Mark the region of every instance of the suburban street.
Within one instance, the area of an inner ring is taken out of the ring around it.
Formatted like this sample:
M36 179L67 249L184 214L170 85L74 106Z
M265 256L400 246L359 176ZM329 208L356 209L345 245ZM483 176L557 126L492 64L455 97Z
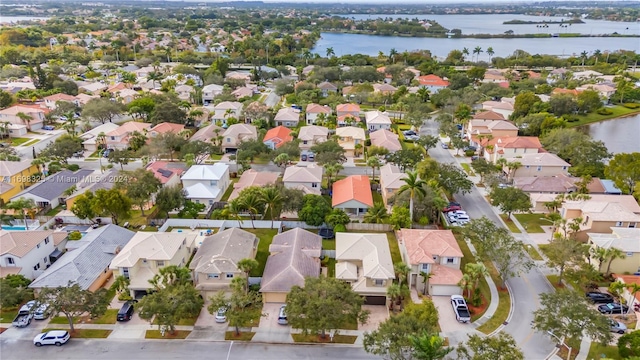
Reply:
M36 348L31 340L5 340L0 337L0 357L4 360L59 359L98 360L110 360L120 358L142 360L173 359L201 359L234 360L265 360L306 359L310 360L331 359L346 359L355 360L380 358L368 354L360 347L332 345L315 345L317 346L231 342L207 342L175 340L147 340L143 342L136 340L126 340L116 341L100 339L96 340L73 339L68 343L61 347L52 346Z
M513 298L513 315L509 324L504 327L503 331L512 335L524 353L526 359L544 359L552 352L555 344L551 342L549 338L533 330L531 324L533 317L533 312L539 307L539 294L552 290L547 280L536 266L527 273L523 273L520 277L509 279L508 283L511 289ZM500 219L478 189L475 186L469 194L457 194L455 198L472 219L484 216L503 227ZM429 155L439 162L448 163L454 163L455 159L448 150L442 148L440 142L435 148L429 150ZM431 135L438 136L438 124L433 120L427 120L420 130L421 135ZM515 234L516 238L522 241L528 241L522 236Z

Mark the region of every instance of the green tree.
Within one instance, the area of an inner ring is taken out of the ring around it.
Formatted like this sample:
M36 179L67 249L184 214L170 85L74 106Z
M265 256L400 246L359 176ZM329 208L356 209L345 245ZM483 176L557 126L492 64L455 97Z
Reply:
M84 193L77 196L75 200L71 209L70 209L73 214L80 219L90 219L93 223L93 219L99 214L95 210L96 206L93 192L88 191Z
M531 202L529 194L518 188L514 187L501 188L497 187L490 192L491 201L491 205L499 207L502 212L507 214L510 219L512 212L529 212L531 207Z
M370 156L367 160L367 166L372 168L372 180L375 181L375 171L377 167L379 169L382 164L380 160L376 157L374 156Z
M93 211L97 214L107 214L111 217L112 221L115 225L118 225L119 221L130 218L132 201L118 189L114 188L109 190L103 189L99 189L95 191L93 201Z
M415 148L403 149L395 152L387 156L387 162L391 163L399 167L401 171L405 171L408 169L414 169L417 164L424 159L424 152L421 148L413 147Z
M68 286L46 287L41 289L38 295L38 302L44 304L49 304L49 310L54 314L62 313L67 319L71 332L75 330L73 322L75 318L87 313L93 318L102 316L106 311L110 301L107 297L108 291L104 288L96 290L94 292L81 288L79 284L69 282Z
M154 124L158 124L164 122L183 124L186 122L187 117L187 113L177 104L170 101L164 101L157 104L154 108L153 112L150 117L150 121Z
M366 323L369 315L368 311L362 309L364 299L352 290L351 285L338 279L321 276L317 278L310 277L306 278L304 287L294 285L287 296L287 316L289 324L294 328L302 330L303 334L320 334L325 338L327 330L339 329L344 323L356 320L361 323Z
M146 144L147 140L147 139L146 135L140 132L136 131L132 132L129 138L129 142L128 144L132 151L137 151L141 149Z
M125 176L126 182L121 182L116 185L125 189L125 195L130 198L133 202L137 204L140 209L142 217L144 214L144 207L151 199L152 195L158 191L162 185L160 181L156 178L154 174L144 168L140 168L133 171L125 172Z
M33 299L33 291L27 287L32 281L19 274L9 274L4 278L0 278L0 305L4 309L17 306L29 300Z
M18 214L22 217L25 227L27 224L27 214L31 211L33 211L36 207L35 201L33 199L29 198L20 197L20 198L14 200L10 202L5 206L7 209L11 209L18 212Z
M540 294L540 308L534 311L534 319L532 323L534 329L545 334L551 332L560 338L571 339L579 339L583 336L589 336L593 341L597 341L603 344L608 344L612 339L610 328L610 321L606 316L599 313L590 307L587 299L582 295L574 291L564 290L553 292Z
M619 338L617 343L618 347L618 352L621 358L626 359L640 356L640 331L634 331L624 335Z
M459 193L465 194L470 192L473 186L473 182L469 180L467 174L457 166L449 163L439 163L437 168L438 174L436 178L439 185L448 192L452 194Z
M67 134L63 134L45 148L39 156L46 157L59 161L67 165L68 158L72 157L74 153L81 151L83 149L82 144L82 139L78 137Z
M254 221L257 215L258 214L264 211L264 203L261 194L251 193L241 193L238 199L240 206L248 212L250 216L252 227L255 229Z
M548 244L547 261L547 267L558 269L558 285L561 285L566 269L570 267L576 267L585 261L585 252L582 244L570 237L566 237L559 234L552 239Z
M132 160L133 156L133 155L130 150L124 149L115 149L109 153L108 160L109 162L119 164L121 167L121 171L123 168L123 166L128 164L131 158Z
M640 183L640 152L635 152L631 153L618 153L611 159L606 167L604 172L608 179L612 179L615 183L616 186L626 194L632 194L637 184Z
M281 194L280 190L274 186L269 186L262 189L261 194L261 198L266 207L265 210L265 216L267 211L269 212L271 220L271 229L274 225L274 219L279 210L282 206L284 199Z
M260 266L259 265L258 261L252 258L245 258L238 261L237 266L240 271L244 272L247 279L249 278L251 271L258 268ZM247 280L245 288L245 292L249 291L248 281Z
M498 173L497 167L483 158L479 158L471 163L473 170L481 177L480 182L483 183L486 176Z
M557 155L572 165L569 171L573 176L581 177L585 175L589 175L593 177L604 177L605 163L611 156L603 142L591 139L588 135L573 129L556 128L548 132L540 139L542 144L546 150Z
M457 358L464 360L524 360L524 356L511 335L500 331L497 336L486 337L482 337L476 334L470 335L468 340L460 344L457 349Z
M236 335L240 335L240 327L244 327L258 316L258 318L262 315L260 312L262 306L260 293L252 291L245 291L248 287L248 280L245 278L233 278L231 286L231 294L228 298L224 291L221 291L213 297L210 298L211 303L208 307L209 313L213 315L221 308L226 308L226 316L230 326L235 328Z
M515 96L514 111L511 116L512 120L520 117L525 116L532 112L534 104L541 102L541 99L531 91L524 91Z
M398 190L399 195L407 191L410 195L409 213L409 217L412 224L414 219L413 215L414 205L414 199L416 195L425 196L425 191L422 186L427 184L424 180L418 178L418 174L414 170L414 172L407 173L407 177L403 178L404 184Z
M125 106L119 102L115 102L103 97L100 98L92 99L85 104L82 109L82 117L85 119L93 119L99 121L103 124L107 122L112 122L115 117L121 114L125 111Z
M420 335L411 335L410 338L413 348L412 357L417 360L435 360L444 359L454 348L444 346L444 339L436 334L424 332Z
M386 207L383 202L376 202L373 207L370 207L365 214L363 219L365 223L383 224L389 217Z
M202 203L197 203L190 200L185 200L184 204L178 213L178 218L188 218L193 219L197 218L199 213L205 210L206 205Z
M323 224L326 217L332 210L330 205L322 196L310 194L308 194L303 197L303 203L302 207L298 213L298 216L300 220L311 226L319 226Z
M577 98L577 102L578 110L582 113L588 113L593 112L597 110L603 106L602 101L598 92L593 90L586 90L578 94Z
M186 200L186 192L181 187L177 185L166 187L161 187L156 195L155 202L158 209L161 213L166 215L170 212L180 208L183 206Z
M395 206L392 208L392 212L388 222L393 226L394 230L399 230L402 228L410 228L412 224L410 213L409 209L402 206Z
M130 280L129 278L124 276L125 275L120 275L115 277L113 284L112 284L110 289L116 291L117 294L119 299L126 297L129 297L129 290Z
M344 210L336 208L332 210L326 215L325 220L326 223L333 228L339 225L345 226L350 223L351 220L348 215Z
M331 189L333 184L332 180L334 176L337 176L340 171L343 170L343 166L339 163L327 163L323 165L324 171L327 177L327 188Z
M437 333L439 329L438 320L438 312L431 300L426 299L420 304L409 303L402 312L390 317L386 321L382 322L376 330L365 333L363 341L364 348L366 352L392 360L405 360L415 350L415 345L411 338L413 336L420 336L425 333Z
M322 142L311 147L310 151L314 153L316 156L315 158L318 163L322 165L332 163L344 163L346 160L345 151L337 142L332 140L327 140L329 141Z
M153 112L156 106L156 102L152 97L146 96L135 99L127 105L128 111L134 115L139 117L146 121Z

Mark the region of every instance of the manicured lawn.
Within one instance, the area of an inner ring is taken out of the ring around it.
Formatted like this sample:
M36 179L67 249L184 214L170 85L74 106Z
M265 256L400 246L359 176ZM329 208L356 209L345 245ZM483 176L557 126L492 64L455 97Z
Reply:
M521 233L521 232L518 227L514 224L512 220L508 218L506 214L500 214L500 216L506 224L509 230L513 233Z
M113 330L93 329L76 329L70 333L72 338L107 338ZM66 329L44 328L43 332L54 330L64 330L68 331L70 329Z
M495 330L506 321L512 305L508 290L500 288L501 284L501 280L495 268L492 263L485 263L489 271L494 282L498 288L499 302L495 314L485 323L476 329L488 335Z
M233 178L235 179L231 179L231 181L227 189L223 195L220 201L227 201L229 198L234 189L233 185L239 181L239 178Z
M383 203L383 199L381 195L376 191L375 191L372 192L374 205L376 203Z
M544 214L534 213L531 214L515 214L513 215L517 220L525 229L529 233L545 233L541 226L547 226L553 224L542 215Z
M596 342L592 342L587 357L588 360L595 359L599 359L603 358L617 360L621 358L618 352L618 347L610 345L608 346L602 346Z
M49 324L68 324L68 321L66 317L64 316L55 316L57 317L52 317L49 322ZM76 324L77 324L80 319L80 317L74 317L73 323Z
M335 239L323 239L322 242L322 246L323 250L335 250L336 248L336 246Z
M336 259L328 258L326 258L323 262L323 266L327 267L327 277L331 277L329 278L335 277L335 271Z
M245 228L243 229L254 234L260 239L259 242L256 256L259 266L250 273L250 276L255 277L262 276L267 259L269 255L269 247L271 243L273 238L277 233L277 229L257 229Z
M393 232L387 232L387 236L391 254L392 260L394 264L401 262L402 262L402 258L400 252L398 242Z
M618 105L611 107L607 107L607 109L612 111L612 114L608 115L601 115L595 112L584 115L580 115L576 116L581 120L575 122L571 122L567 123L567 127L575 127L587 124L604 120L611 119L640 112L640 109L630 109L620 105Z
M538 252L534 247L529 245L525 245L525 249L526 249L530 256L533 260L537 260L539 261L544 260Z
M472 254L468 245L463 239L462 236L456 236L457 241L460 248L463 254L460 268L463 270L467 263L475 263L475 258L473 254ZM482 296L487 304L490 303L491 295L488 284L486 279L482 278L479 285L480 291ZM486 312L486 307L482 311L472 314L472 322L475 321L484 315L485 310Z
M24 146L30 146L35 144L39 142L41 140L37 139L32 139L32 140L22 144Z
M475 174L468 163L461 163L461 165L465 172L470 176L475 176Z
M28 142L32 140L31 138L23 138L17 137L15 138L11 138L11 145L14 146L19 146Z
M116 322L117 317L118 309L107 309L106 313L102 316L93 320L91 323L96 324L115 324Z
M255 332L241 332L237 335L235 331L228 331L226 332L225 333L225 340L249 341L251 341L253 337L255 334Z
M160 331L158 330L146 330L145 337L145 338L150 339L185 339L191 332L192 331L182 330L175 330L173 334L172 334L168 331L165 332L164 337L162 335Z
M53 216L57 215L61 210L62 212L62 205L60 205L56 207L52 209L51 209L45 213L45 216Z
M354 344L358 336L344 335L335 335L332 342L328 334L327 334L325 338L322 338L318 335L312 335L292 334L292 339L293 337L294 342L313 343L329 343L334 342L332 343Z
M1 309L0 312L0 323L11 323L15 317L16 317L18 312L18 308L10 308L8 309Z
M179 326L194 326L197 320L198 316L196 316L192 318L184 318L179 321L176 325ZM158 324L157 320L153 320L153 325L158 325Z
M209 158L212 160L218 161L221 160L223 155L221 154L210 154Z

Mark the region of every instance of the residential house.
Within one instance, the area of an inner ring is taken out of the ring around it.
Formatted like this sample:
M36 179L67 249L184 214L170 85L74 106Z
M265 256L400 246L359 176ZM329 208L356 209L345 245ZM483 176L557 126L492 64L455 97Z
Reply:
M203 105L207 105L213 101L215 97L221 94L222 94L224 87L221 85L214 84L210 84L205 86L204 86L202 90L202 95Z
M381 194L385 205L388 205L388 201L392 196L396 194L398 190L407 183L403 179L407 178L407 174L401 171L398 166L394 165L389 162L380 168L380 182Z
M547 77L547 83L552 84L560 80L564 80L567 75L570 71L564 68L559 68L551 71Z
M631 274L633 275L628 275L617 273L612 274L612 277L616 280L614 281L620 282L626 285L622 294L622 296L625 300L627 305L631 308L635 307L640 301L640 292L633 293L633 285L640 285L640 272L635 272Z
M244 141L257 140L257 130L255 126L246 124L233 124L226 129L222 135L222 150L227 153L236 151L240 143Z
M352 117L357 118L359 119L360 113L361 110L359 105L357 104L350 103L346 103L344 104L340 104L336 106L336 113L337 117L342 117L347 115L351 115Z
M387 149L391 154L402 149L401 143L400 143L398 135L386 129L381 129L371 132L370 135L371 145Z
M299 147L303 150L309 150L313 146L322 142L327 141L329 132L328 128L314 125L300 127L298 135Z
M154 175L161 183L163 187L176 186L180 185L180 177L184 171L184 168L182 164L178 163L163 161L154 161L146 166L146 169L154 174Z
M306 194L310 194L321 195L321 187L323 176L323 167L312 164L305 166L299 163L297 166L290 166L286 168L283 177L283 183L286 188L293 189L300 189Z
M11 123L7 123L7 130L2 129L3 132L10 137L14 138L19 137L23 137L28 134L28 129L26 125L20 125Z
M64 199L64 204L66 205L66 209L72 209L74 203L79 196L89 191L94 192L100 189L109 190L115 187L118 182L124 181L124 176L120 174L118 169L111 169L103 173L97 171L90 174L77 183L74 191Z
M254 258L256 254L259 239L256 235L244 230L237 228L229 228L218 233L205 237L190 263L189 269L192 270L195 287L199 290L204 298L209 298L216 295L219 291L229 290L231 282L236 277L246 278L246 274L238 268L238 263L242 260L248 258Z
M353 175L338 181L333 184L332 203L332 207L341 209L350 215L360 216L367 212L368 208L373 206L373 199L369 177L364 175Z
M157 136L161 134L171 133L178 134L185 129L185 124L180 124L165 122L156 124L154 127L149 128L147 134L152 138Z
M246 188L251 187L257 186L262 188L270 184L275 184L280 174L275 172L260 172L253 169L248 170L243 172L240 178L237 182L233 184L233 190L228 199L230 201L238 197L241 191Z
M611 234L593 233L587 233L588 239L588 243L593 247L601 248L607 250L612 248L620 250L624 253L624 258L617 258L612 260L609 270L614 273L640 273L640 228L611 227ZM600 269L603 271L606 269ZM607 266L608 264L603 265Z
M106 133L106 144L107 148L112 149L127 149L129 146L129 140L132 134L136 132L146 135L147 132L151 125L152 124L140 122L130 121L121 125L116 129Z
M330 94L337 94L338 90L337 86L329 82L324 81L326 82L318 83L317 88L321 90L321 95L322 97L326 97Z
M511 137L517 137L518 133L518 127L513 124L512 122L504 120L495 120L473 119L468 122L466 135L472 144L481 146L483 148L488 145L489 140L494 138Z
M81 90L87 93L95 95L99 95L100 93L108 88L108 86L100 82L93 82L89 83L85 83L78 86L79 90Z
M580 200L565 200L560 209L561 216L570 223L574 219L578 218L582 219L579 230L576 234L577 239L581 241L586 241L589 233L598 233L607 234L611 233L611 228L615 227L638 228L640 221L640 206L632 195L600 195L592 194L590 199Z
M477 120L506 120L504 116L502 114L492 111L483 111L474 115L473 115L472 119Z
M113 270L116 276L123 276L131 281L129 287L133 298L137 299L147 294L153 287L149 282L157 274L161 268L172 265L179 266L185 266L190 258L197 233L177 232L137 232L116 255L111 262L109 269Z
M370 111L365 112L365 120L367 127L369 131L374 131L382 129L390 130L392 122L386 113L381 112L376 110Z
M411 267L408 278L409 288L415 287L417 291L423 294L427 293L433 296L439 296L462 295L462 290L458 284L462 279L463 275L460 269L463 254L451 230L402 229L397 232L398 240L403 261ZM432 275L426 280L422 274Z
M72 103L77 105L78 106L75 96L69 95L62 93L57 93L59 94L54 94L43 98L45 106L50 109L55 110L58 106L57 102L58 103L59 101Z
M247 72L231 71L226 73L225 78L226 79L232 79L244 81L246 83L250 82L251 80L251 74Z
M380 84L376 83L374 84L373 85L374 93L378 93L384 95L393 95L397 90L397 88L387 83Z
M612 180L596 178L593 178L591 182L589 183L587 187L589 194L603 194L618 195L622 195L622 191L616 187L614 182Z
M46 111L38 106L15 105L4 109L0 110L0 122L8 122L15 125L22 125L26 126L28 130L32 131L41 129L44 123L45 117L48 111Z
M174 90L177 94L179 99L185 101L190 101L192 93L194 93L195 89L192 86L184 84L180 84L182 85L177 85ZM203 101L204 99L204 87L203 89ZM213 96L209 96L212 98L209 101L213 100Z
M512 103L508 102L503 98L501 101L484 101L482 104L482 110L493 111L502 115L506 120L514 111L514 106Z
M117 94L117 99L121 102L126 105L134 101L139 95L140 94L136 91L131 89L122 89L124 90L120 90Z
M567 94L575 97L579 95L581 91L579 91L576 89L555 88L554 88L551 93L552 95Z
M300 110L293 108L289 107L287 108L281 108L274 117L274 121L276 126L285 126L291 128L297 127L300 120Z
M254 95L254 90L248 87L240 87L230 93L236 97L236 99L241 99L246 97L250 97Z
M505 76L502 71L494 69L490 69L485 72L485 73L484 77L482 81L484 83L499 83L508 81L508 80Z
M448 87L450 83L445 79L433 74L428 75L418 76L419 87L428 89L430 93L434 94L440 91L440 90Z
M93 152L97 151L100 145L105 146L107 138L106 134L107 134L119 128L118 124L110 122L102 124L80 135L80 138L83 140L82 145L85 150ZM103 134L103 136L99 135Z
M597 92L603 100L605 104L609 102L610 97L616 92L616 87L612 85L602 84L586 84L576 88L576 90L581 91L592 90Z
M291 135L291 131L289 128L282 126L278 126L267 131L263 139L263 143L272 150L279 148L285 144L294 140Z
M263 303L285 303L287 295L293 286L304 287L305 279L309 277L319 277L321 270L320 260L322 245L322 240L319 235L300 228L295 228L274 236L269 249L270 254L267 260L262 278L260 291L263 296Z
M527 193L538 193L561 194L566 194L575 192L579 189L576 184L581 179L577 178L571 177L563 173L553 176L527 177L517 177L513 179L514 181L513 185Z
M189 141L194 141L213 142L213 139L220 137L220 141L222 144L223 134L226 130L222 128L213 123L201 128L194 134L189 138Z
M528 153L520 156L516 158L512 158L512 161L516 161L520 163L520 167L513 172L512 177L526 177L555 176L561 174L568 175L568 170L571 165L554 154L550 153Z
M68 170L64 170L48 177L43 180L36 183L17 194L12 197L11 200L22 198L33 199L37 207L46 210L54 208L61 204L65 203L66 194L64 195L65 191L79 183L86 177L93 173L95 170L87 169L81 169L75 172Z
M184 190L186 191L186 198L197 203L202 203L210 207L215 202L219 201L222 196L225 192L230 182L229 165L219 162L212 165L193 165L183 174L181 178Z
M15 231L8 231L0 229L0 278L4 277L9 274L20 274L31 280L35 279L58 258L60 252L56 246L67 237L67 232L55 232L51 230Z
M349 283L354 291L363 297L366 305L387 305L387 289L392 283L395 278L395 273L388 241L386 233L349 233L337 232L335 241L336 253L335 278Z
M345 114L347 115L342 115L337 117L337 127L353 126L359 124L361 121L360 117L356 117L350 114Z
M43 288L53 288L67 285L71 282L79 285L81 289L95 291L102 287L111 278L113 271L109 268L112 261L129 242L133 238L135 233L131 231L113 224L108 224L86 233L81 240L73 241L74 249L66 252L54 263L32 282L29 286L37 292Z
M98 95L91 95L82 93L75 96L76 100L79 105L79 106L83 106L87 104L90 101L94 99L100 98L100 96Z
M37 166L32 164L32 160L25 159L20 161L0 161L0 174L2 174L0 185L0 206L3 206L7 203L17 194L38 180L38 175L39 171Z
M495 137L486 141L484 148L484 156L487 161L495 164L499 159L504 158L508 161L519 161L520 157L530 154L537 154L542 151L543 148L538 137L522 136L509 136L505 137Z
M240 119L243 107L242 103L238 102L223 101L214 107L214 112L212 116L212 120L217 121L224 121L228 118L232 117L236 119Z
M330 107L326 105L324 106L313 103L309 103L306 108L306 125L315 125L318 118L320 114L324 114L325 121L332 112Z
M573 79L580 80L590 80L595 79L603 75L603 74L596 71L590 70L586 70L584 71L574 72L573 75Z
M366 136L364 131L362 128L350 126L342 127L336 129L336 134L338 137L338 142L341 147L345 150L345 155L351 157L355 156L356 149L356 145L360 145L360 147L364 147Z

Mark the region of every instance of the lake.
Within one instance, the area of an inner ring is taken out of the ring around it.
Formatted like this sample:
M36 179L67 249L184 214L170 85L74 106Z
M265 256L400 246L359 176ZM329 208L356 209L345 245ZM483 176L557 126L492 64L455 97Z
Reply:
M505 57L512 54L515 50L520 49L532 54L545 54L562 56L577 55L584 51L591 53L596 50L603 52L607 50L612 51L623 49L640 52L640 39L636 38L623 39L619 38L591 37L575 38L526 38L510 39L502 38L486 39L464 38L455 39L441 38L421 38L335 33L321 33L321 38L312 51L325 57L327 47L333 47L336 56L359 53L374 56L380 51L388 55L390 49L395 48L398 52L418 50L430 50L432 55L444 59L450 51L456 49L461 50L466 47L471 51L478 45L485 51L489 46L493 48L496 56ZM489 56L484 52L480 55L479 60L489 61Z
M47 17L27 16L0 16L0 24L15 23L19 21L40 20L46 20L50 19Z
M623 153L640 152L640 113L632 116L610 120L584 126L593 139L603 141L610 152L614 154L619 153Z
M532 21L555 21L568 20L568 17L547 17L512 14L498 14L458 15L418 15L398 14L394 15L376 14L350 14L348 15L333 15L360 20L383 18L404 18L426 20L433 20L448 29L458 28L462 30L462 34L502 34L506 31L513 30L515 34L522 34L545 33L549 34L558 33L575 33L595 35L600 34L611 34L615 32L627 35L640 35L640 22L618 22L599 20L583 19L584 24L572 24L566 28L562 28L557 24L549 24L549 28L539 28L534 24L512 25L506 25L502 22L513 20Z

